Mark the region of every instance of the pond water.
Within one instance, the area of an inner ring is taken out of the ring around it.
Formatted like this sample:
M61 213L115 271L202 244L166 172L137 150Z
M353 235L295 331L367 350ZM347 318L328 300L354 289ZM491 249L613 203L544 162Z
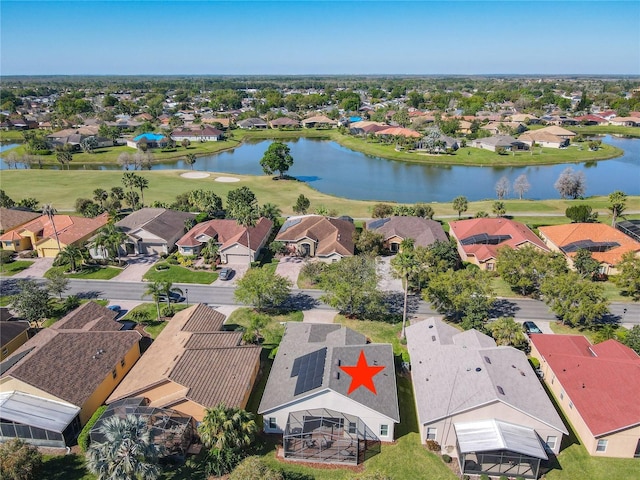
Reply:
M640 140L605 136L603 141L624 150L624 155L615 159L577 164L566 164L542 166L495 167L450 166L413 164L374 157L350 150L332 141L302 138L285 142L290 147L294 163L288 174L308 183L312 187L324 193L352 199L406 202L448 202L459 195L464 195L470 200L495 199L494 185L504 175L512 182L521 174L525 174L531 186L525 197L530 199L555 198L559 196L553 185L562 171L568 166L585 174L587 187L586 195L606 195L617 188L631 195L640 195ZM271 141L267 140L253 143L245 143L234 150L199 158L195 166L196 170L253 175L263 175L259 162ZM189 169L187 165L181 160L173 163L156 165L152 169ZM95 166L101 169L117 169L117 166Z

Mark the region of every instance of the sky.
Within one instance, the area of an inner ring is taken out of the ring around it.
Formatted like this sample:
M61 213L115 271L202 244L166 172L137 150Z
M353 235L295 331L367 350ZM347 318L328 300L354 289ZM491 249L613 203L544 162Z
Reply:
M640 75L640 1L593 1L407 1L222 1L60 1L0 0L0 75L93 75L182 74L195 75L424 74L616 74Z

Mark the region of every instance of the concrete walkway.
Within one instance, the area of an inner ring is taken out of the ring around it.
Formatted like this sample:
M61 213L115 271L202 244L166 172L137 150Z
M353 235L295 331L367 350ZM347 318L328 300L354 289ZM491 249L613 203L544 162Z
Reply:
M304 319L303 317L303 322L312 323L324 323L329 324L333 323L335 317L338 313L338 310L322 309L311 309L309 310L303 311Z
M12 276L12 278L43 278L45 272L53 266L54 258L45 257L39 258L31 259L35 262L26 269L19 272Z
M381 256L376 259L376 272L379 276L378 287L380 291L404 291L402 280L393 277L392 268L390 263L393 256Z
M298 277L302 268L306 263L302 258L296 257L286 256L281 259L278 263L276 267L275 273L288 279L291 281L293 286L296 287L297 283Z
M118 275L111 280L115 281L132 282L141 282L145 273L157 262L159 257L155 255L151 256L140 256L128 258L128 266Z

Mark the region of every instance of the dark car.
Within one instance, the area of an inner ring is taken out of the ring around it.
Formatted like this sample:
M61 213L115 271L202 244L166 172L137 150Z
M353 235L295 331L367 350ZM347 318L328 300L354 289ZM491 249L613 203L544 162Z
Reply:
M121 307L118 305L110 305L106 308L115 312L119 312L121 311Z
M175 292L169 292L168 297L169 303L177 303L183 301L183 297L179 294ZM165 294L160 294L159 297L159 301L162 302L166 303L167 301L167 295Z
M530 321L526 321L523 323L523 327L527 335L535 333L538 334L544 333L541 330L534 322Z
M225 281L225 280L229 280L232 276L234 271L230 268L226 267L220 270L219 275L219 279Z

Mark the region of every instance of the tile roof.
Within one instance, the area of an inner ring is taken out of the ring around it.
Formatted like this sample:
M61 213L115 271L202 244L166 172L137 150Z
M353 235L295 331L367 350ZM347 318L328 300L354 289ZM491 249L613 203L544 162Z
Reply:
M289 217L280 230L276 237L275 241L292 242L297 242L305 238L310 238L317 243L316 256L326 256L337 253L343 256L348 256L353 255L354 249L353 236L355 232L355 226L350 221L316 215L301 216Z
M423 136L420 133L410 129L402 127L389 127L384 129L376 131L374 135L381 136L385 135L396 136L400 136L417 138L421 138Z
M533 245L545 251L550 250L538 236L522 223L503 218L477 218L450 222L450 232L459 243L464 240L473 236L485 234L494 236L510 236L511 238L503 241L496 245L478 243L467 245L461 245L466 254L474 256L480 261L484 261L496 257L498 248L505 246L516 248L528 243Z
M203 222L196 225L179 240L175 244L179 246L199 246L205 244L209 238L217 239L217 243L221 244L220 249L222 250L237 244L247 247L247 229L235 220L227 219L215 219L209 221ZM273 221L262 216L254 227L249 228L249 234L252 250L255 252L269 234L273 226Z
M410 356L419 420L423 425L495 402L501 402L566 434L564 425L523 352L511 347L497 346L492 338L474 330L463 332L433 317L406 327L407 343Z
M534 334L530 337L534 346L546 361L591 432L596 437L640 424L640 364L640 356L614 339L592 346L585 337L576 335L554 335Z
M0 208L0 231L6 232L35 219L41 216L41 213L26 211L10 208Z
M50 327L56 330L72 330L95 331L119 331L123 326L115 320L117 313L90 300L69 313Z
M241 332L221 332L226 316L204 304L197 304L176 314L109 398L107 403L135 395L164 382L173 382L184 387L173 395L164 398L155 406L165 406L189 399L201 405L205 408L212 407L221 402L233 402L226 405L244 408L243 402L245 393L250 386L254 370L259 361L261 348L252 346L240 346Z
M569 224L543 227L539 228L540 234L561 250L568 245L577 242L588 240L598 243L605 242L618 243L619 247L614 247L604 252L592 252L593 258L600 262L606 263L610 265L615 265L621 261L623 255L628 252L640 252L640 243L616 229L608 225L599 223L573 223ZM571 257L575 256L577 252L565 252L565 254Z
M97 388L141 338L140 333L133 331L109 332L65 332L60 330L44 329L22 346L14 355L33 349L12 367L4 373L2 377L11 377L24 382L72 404L81 407L94 393Z
M89 218L66 215L53 215L53 223L61 244L68 245L73 243L91 234L107 224L108 220L108 214L104 213L94 218ZM23 225L16 230L20 236L25 236L24 232L42 232L42 241L48 239L55 239L55 235L53 226L47 215L40 215L39 217ZM0 237L3 241L12 232L8 232Z
M324 115L316 115L318 116L313 116L302 120L302 124L305 125L311 123L319 123L335 125L337 124L337 121L333 120L328 117Z
M345 327L333 324L315 324L288 322L268 379L259 409L259 413L277 409L283 405L307 399L322 391L331 390L351 399L386 416L395 421L399 421L399 413L392 345L367 343L364 336ZM297 358L326 348L320 386L295 394L298 377L290 375ZM364 387L348 393L352 378L339 367L356 365L360 356L360 352L364 352L367 363L385 367L381 372L373 377L376 395Z
M395 236L403 239L410 238L414 240L414 245L426 247L438 241L448 242L448 239L440 223L426 218L407 216L395 216L384 219L378 219L367 222L367 229L371 230L384 235L385 241Z

